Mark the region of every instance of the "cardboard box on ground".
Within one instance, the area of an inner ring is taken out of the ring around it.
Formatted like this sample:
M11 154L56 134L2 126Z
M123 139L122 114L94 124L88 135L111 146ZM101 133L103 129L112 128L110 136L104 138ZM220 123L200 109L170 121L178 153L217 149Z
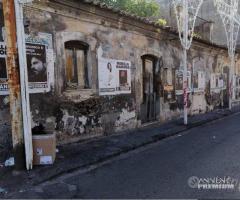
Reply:
M56 138L55 134L43 134L41 135L33 135L33 164L36 165L50 165L54 163L56 156Z

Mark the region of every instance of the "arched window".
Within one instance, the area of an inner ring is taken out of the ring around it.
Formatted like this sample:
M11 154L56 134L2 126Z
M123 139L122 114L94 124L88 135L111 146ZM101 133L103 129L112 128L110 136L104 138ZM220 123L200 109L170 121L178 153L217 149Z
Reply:
M89 88L88 72L87 59L87 55L89 47L89 45L83 42L73 40L75 41L71 41L65 42L66 65L66 82L67 88L72 89L85 89Z

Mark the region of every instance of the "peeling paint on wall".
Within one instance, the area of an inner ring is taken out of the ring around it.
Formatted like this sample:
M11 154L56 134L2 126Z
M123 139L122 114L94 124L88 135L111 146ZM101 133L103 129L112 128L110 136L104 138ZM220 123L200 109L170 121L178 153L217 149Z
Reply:
M130 111L130 112L126 109L122 109L122 113L121 111L120 115L118 119L115 123L116 131L120 131L121 130L135 128L136 124L136 112L134 111Z
M116 132L137 127L143 124L141 114L144 97L143 63L142 56L147 55L156 58L154 75L153 79L156 94L155 107L156 121L163 122L181 117L183 106L183 99L182 94L176 94L176 81L175 72L182 69L182 65L183 53L180 45L177 41L178 37L169 33L160 32L144 24L134 25L130 19L131 23L121 23L119 27L118 19L114 14L106 13L106 16L111 15L115 16L111 20L93 13L83 12L80 13L72 8L61 7L60 5L47 8L40 4L34 3L34 12L30 9L25 9L25 17L29 20L30 24L28 28L29 34L36 35L40 32L47 32L53 35L54 53L56 58L56 62L54 67L55 91L51 90L50 94L37 94L31 95L32 127L42 124L49 131L56 132L59 141L69 141L73 138L85 139L92 136L113 134ZM192 48L188 53L188 70L191 74L191 82L194 83L194 72L203 71L205 74L205 88L200 91L189 90L189 114L193 115L207 112L225 105L228 98L227 90L212 90L210 84L211 78L211 74L228 74L229 61L227 55L227 51L204 44L198 42L194 42ZM98 85L98 58L101 57L113 59L122 60L129 60L132 64L131 70L132 90L132 94L111 96L99 96ZM89 84L89 88L82 88L70 89L66 88L66 65L65 41L80 41L86 43L89 47L85 57L87 60L87 68ZM1 104L0 117L6 115L7 105ZM239 64L236 72L240 74L240 66ZM174 38L177 40L166 40L166 37L171 39ZM197 60L194 65L194 60Z

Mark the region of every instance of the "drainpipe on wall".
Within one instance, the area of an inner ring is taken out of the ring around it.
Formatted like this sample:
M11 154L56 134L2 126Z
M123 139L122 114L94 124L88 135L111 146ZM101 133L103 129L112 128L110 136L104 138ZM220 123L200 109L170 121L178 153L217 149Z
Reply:
M27 170L32 169L33 156L32 137L31 123L30 102L29 97L28 78L27 61L26 52L25 33L24 29L23 14L23 4L25 3L29 3L32 1L14 0L15 2L15 8L17 35L18 56L19 56L20 78L21 91L22 105L23 124L24 138L25 150L26 166Z

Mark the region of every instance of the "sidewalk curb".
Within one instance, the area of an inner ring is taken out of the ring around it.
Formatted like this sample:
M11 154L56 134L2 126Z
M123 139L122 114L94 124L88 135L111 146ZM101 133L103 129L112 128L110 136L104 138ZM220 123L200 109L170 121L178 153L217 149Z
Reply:
M167 138L169 138L178 135L178 134L197 127L212 123L217 121L222 120L228 117L236 115L240 113L240 111L231 111L228 113L219 113L218 116L215 116L211 119L209 119L197 121L191 124L186 126L184 125L178 125L177 128L169 129L171 130L166 130L166 132L156 133L147 140L136 145L131 145L125 146L121 148L116 148L117 150L107 155L103 155L98 157L97 159L84 163L74 166L68 165L71 166L65 169L57 167L52 174L52 175L38 179L37 180L32 182L33 185L36 186L45 182L50 181L64 174L71 173L77 170L82 169L89 167L93 165L99 164L106 161L118 156L125 154L142 147L158 142Z

